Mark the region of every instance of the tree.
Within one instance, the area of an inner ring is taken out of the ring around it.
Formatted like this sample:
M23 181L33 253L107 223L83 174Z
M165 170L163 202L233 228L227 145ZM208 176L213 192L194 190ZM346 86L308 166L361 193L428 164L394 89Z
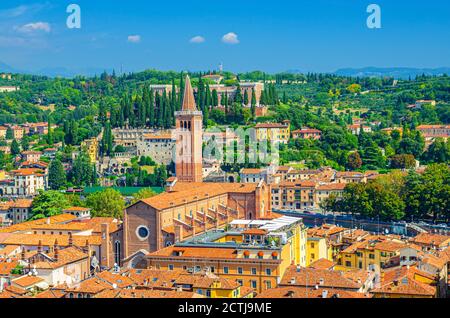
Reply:
M246 107L249 103L249 99L248 92L249 91L245 90L244 95L243 102Z
M346 163L347 168L351 170L355 170L359 169L362 165L362 161L360 156L358 152L356 151L349 154L347 160L347 165Z
M17 139L14 139L11 144L10 150L11 154L15 156L16 155L20 154L20 148L19 143L15 140Z
M367 169L371 169L384 168L385 166L385 160L378 146L375 142L371 141L370 141L367 146L362 149L362 160L363 164Z
M40 219L56 215L61 214L63 209L68 208L70 204L69 200L60 192L51 190L49 191L44 191L40 190L39 195L34 198L32 205L33 206L32 211L31 219L33 220Z
M67 182L66 178L66 174L64 170L63 166L60 160L59 159L55 159L50 163L49 167L49 171L48 178L49 187L54 190L60 190L60 189L65 187Z
M450 161L450 143L449 141L445 142L442 138L437 138L434 142L423 155L423 158L426 163L449 163Z
M28 136L24 136L21 141L21 146L23 151L25 151L29 150L29 138Z
M394 156L390 158L390 167L393 169L410 169L415 167L416 162L414 156L410 154L400 154L398 155L394 155Z
M450 168L445 164L433 164L428 166L423 175L417 178L412 189L407 189L407 195L405 199L406 202L416 199L420 204L415 206L416 210L412 212L421 216L422 217L431 217L433 221L435 221L440 218L449 218L450 204ZM413 196L410 200L409 196Z
M53 145L54 142L52 129L51 128L51 122L49 117L48 121L48 125L47 123L48 126L47 131L48 129L47 138L47 144L49 145Z
M5 139L7 140L11 140L14 139L14 133L12 128L10 127L8 127L6 133Z
M87 152L81 151L73 163L73 166L70 174L71 178L70 178L74 185L79 186L87 186L91 184L95 183L94 176L93 171L94 173L94 168L91 163L89 156L85 153Z
M212 92L212 106L216 107L217 105L218 107L218 94L216 89L213 89Z
M97 217L107 217L122 218L125 206L125 202L122 197L122 195L118 191L111 188L108 188L102 191L96 192L88 196L86 200L86 204L91 210L92 216Z
M256 116L256 102L257 104L255 91L256 90L252 89L251 102L251 111L252 119L254 120Z
M100 150L102 155L107 156L111 156L113 153L113 137L111 128L111 124L108 120L105 124L105 125L101 142Z

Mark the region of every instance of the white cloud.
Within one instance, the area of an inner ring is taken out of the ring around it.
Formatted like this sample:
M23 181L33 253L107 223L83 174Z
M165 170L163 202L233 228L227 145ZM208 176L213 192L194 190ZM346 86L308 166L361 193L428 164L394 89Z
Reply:
M230 32L226 34L222 37L222 42L229 44L238 44L240 42L237 34L233 32Z
M205 38L201 36L197 35L199 36L196 36L192 38L191 38L189 42L192 43L201 43L205 42Z
M133 43L137 43L141 42L141 36L139 35L129 35L128 38L128 42Z
M12 18L17 17L22 15L28 11L28 7L24 5L22 5L14 8L2 10L0 12L0 17Z
M51 31L51 27L49 23L45 22L36 22L34 23L29 23L17 28L18 31L24 33L32 33L38 31L42 31L48 33Z

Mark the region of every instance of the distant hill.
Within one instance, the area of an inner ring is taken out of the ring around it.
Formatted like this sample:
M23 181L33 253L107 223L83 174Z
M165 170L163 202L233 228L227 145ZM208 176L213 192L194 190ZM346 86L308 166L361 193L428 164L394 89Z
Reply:
M345 68L337 70L334 74L341 76L362 77L392 77L400 79L408 79L409 77L414 78L418 75L424 74L428 76L448 74L450 75L450 68L446 67L432 69L428 68L410 68L394 67L390 68L368 67L363 68Z
M23 72L8 65L0 61L0 72L9 73L23 73Z
M51 77L59 77L70 78L74 77L78 75L85 76L90 76L99 75L105 71L111 73L113 69L109 69L90 67L74 69L63 67L48 67L34 71L17 69L6 64L0 61L0 72L10 73L25 74L30 74L46 76Z

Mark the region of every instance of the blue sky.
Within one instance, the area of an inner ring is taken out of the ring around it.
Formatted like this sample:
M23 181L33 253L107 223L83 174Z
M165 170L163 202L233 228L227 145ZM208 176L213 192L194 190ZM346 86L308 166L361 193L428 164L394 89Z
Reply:
M272 72L296 69L307 71L333 71L339 68L372 66L385 67L432 67L450 66L450 0L286 0L206 1L196 0L172 1L134 0L123 1L101 0L58 0L26 1L4 0L0 2L0 61L19 69L34 70L49 67L84 68L89 67L114 69L119 70L122 64L125 72L149 68L181 70L201 70L216 69L218 64L222 61L226 70L236 71L263 70ZM366 25L366 8L371 2L381 6L382 29L369 29ZM66 25L66 6L76 2L81 8L81 30L68 29ZM229 44L222 41L226 33Z

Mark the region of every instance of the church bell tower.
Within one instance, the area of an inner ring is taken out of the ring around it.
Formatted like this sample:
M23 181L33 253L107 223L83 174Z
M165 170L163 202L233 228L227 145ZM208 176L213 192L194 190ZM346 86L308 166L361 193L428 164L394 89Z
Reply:
M175 112L176 122L176 154L175 158L176 176L179 182L202 182L202 129L203 115L201 111L197 110L194 95L189 76L186 76L182 107L180 111Z

